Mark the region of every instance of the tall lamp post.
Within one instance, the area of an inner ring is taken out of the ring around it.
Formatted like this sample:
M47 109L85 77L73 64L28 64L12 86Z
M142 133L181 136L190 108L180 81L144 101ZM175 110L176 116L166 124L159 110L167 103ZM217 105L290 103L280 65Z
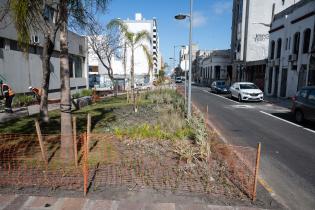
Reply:
M193 0L190 0L190 14L179 14L175 16L175 19L179 20L183 20L187 18L188 18L190 23L189 30L189 71L188 92L188 104L187 114L188 118L191 118L191 87L192 69L192 22L193 18L192 14L193 6Z

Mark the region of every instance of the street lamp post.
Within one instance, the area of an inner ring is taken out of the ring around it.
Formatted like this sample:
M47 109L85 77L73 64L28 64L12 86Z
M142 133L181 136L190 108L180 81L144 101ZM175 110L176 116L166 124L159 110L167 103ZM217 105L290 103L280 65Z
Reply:
M187 114L188 118L191 118L191 88L192 70L192 22L193 18L192 14L193 6L193 0L190 0L190 14L188 15L183 14L179 14L175 16L175 19L179 20L183 20L184 19L189 18L190 25L189 28L189 72L188 77L189 75L188 86L188 104Z

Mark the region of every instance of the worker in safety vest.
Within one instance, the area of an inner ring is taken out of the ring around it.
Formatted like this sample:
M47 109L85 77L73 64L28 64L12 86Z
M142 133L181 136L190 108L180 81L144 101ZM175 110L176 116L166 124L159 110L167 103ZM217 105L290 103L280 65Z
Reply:
M41 100L42 90L41 88L38 88L30 86L29 89L34 95L36 99L38 102L39 104Z
M1 94L0 96L1 98L5 98L5 111L9 113L13 113L12 108L12 104L13 98L15 95L15 94L12 89L11 89L9 85L5 84L4 84L2 80L0 80L0 87L1 91L0 89Z

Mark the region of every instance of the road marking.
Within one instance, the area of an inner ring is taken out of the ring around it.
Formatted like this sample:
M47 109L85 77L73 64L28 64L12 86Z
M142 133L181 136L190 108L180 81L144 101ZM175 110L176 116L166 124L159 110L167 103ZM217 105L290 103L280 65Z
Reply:
M231 99L220 95L214 94L206 90L202 90L205 92L212 95L219 97L232 102L239 104L240 103Z
M315 131L311 129L304 127L295 123L291 122L287 120L285 120L281 118L275 116L269 113L263 112L265 111L259 111L262 113L269 116L273 117L282 121L290 124L303 129L304 130L314 133L315 133Z
M231 107L236 108L243 108L248 109L255 108L253 106L249 105L231 105Z
M267 184L265 180L261 178L258 178L259 183L270 193L274 193L274 192L271 187Z
M311 129L303 127L303 129L313 133L315 133L315 131Z
M279 117L273 115L269 113L263 112L265 111L261 111L259 112L272 117L282 121L295 126L298 127L303 128L303 127L297 124L291 122L287 120L285 120Z

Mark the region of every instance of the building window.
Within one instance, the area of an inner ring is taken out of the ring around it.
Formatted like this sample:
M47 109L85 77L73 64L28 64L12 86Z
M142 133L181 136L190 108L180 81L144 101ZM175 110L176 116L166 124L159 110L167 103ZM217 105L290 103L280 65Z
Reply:
M52 6L45 5L44 13L43 15L45 20L51 22L55 23L54 22L54 8L50 7Z
M300 32L296 32L294 35L293 44L293 54L294 54L298 55L299 51L300 37Z
M310 40L311 33L311 29L308 28L308 30L307 28L304 32L303 45L303 53L307 53L309 52Z
M82 61L81 57L76 56L75 58L74 56L75 68L75 77L78 78L82 78Z
M14 40L10 40L10 50L12 50L19 51L18 42Z
M287 38L286 37L285 50L288 50L289 39Z
M69 60L68 58L69 62L69 74L70 78L73 78L73 60L72 56L69 56Z
M277 44L277 54L276 58L280 58L281 55L282 41L281 39L278 39Z
M5 46L5 39L0 37L0 48L4 48Z
M275 41L272 41L271 44L271 49L270 58L271 60L274 59L275 47Z

